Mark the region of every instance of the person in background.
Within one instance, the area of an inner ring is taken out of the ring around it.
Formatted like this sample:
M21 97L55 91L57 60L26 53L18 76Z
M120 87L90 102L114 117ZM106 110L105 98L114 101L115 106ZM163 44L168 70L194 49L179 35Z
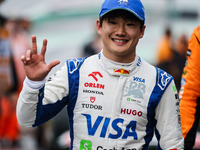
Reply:
M98 53L100 52L103 46L102 43L101 36L99 34L95 34L95 36L94 40L93 40L85 45L83 48L83 57L87 57Z
M23 64L19 61L21 56L21 55L25 54L27 49L30 49L30 44L29 40L28 40L30 36L29 37L29 32L31 25L30 21L25 19L21 19L19 17L18 19L14 19L9 21L6 26L10 33L10 37L12 52L13 52L15 67L18 69L16 69L18 84L18 88L17 92L19 93L21 91L23 84L23 82L25 78L25 73L23 68Z
M27 50L27 53L21 57L25 69L26 75L23 88L18 99L17 110L17 117L19 122L22 126L33 127L39 126L55 116L58 112L67 107L69 119L71 143L70 149L138 149L147 150L155 132L158 142L158 149L177 150L183 150L184 146L180 122L179 105L178 94L174 82L173 77L162 70L151 65L136 54L136 47L140 39L143 37L145 29L145 14L143 5L140 0L105 0L102 5L96 25L97 31L101 36L103 47L101 52L86 58L68 59L59 71L48 79L46 77L53 67L61 63L57 60L53 61L47 65L45 61L45 56L47 44L47 40L43 39L43 46L39 55L37 51L37 47L36 36L32 36L32 50Z
M184 138L185 150L192 150L195 142L195 139L199 123L200 115L200 62L199 64L200 57L200 26L199 26L194 29L189 41L188 44L187 58L186 65L183 71L182 79L181 84L181 89L179 93L180 97L180 105L181 123L183 136Z
M44 135L43 125L37 128L29 129L20 127L17 120L16 115L16 108L17 100L22 88L23 83L25 76L24 68L23 64L19 61L21 56L27 52L25 51L31 47L28 40L29 35L30 23L28 20L24 19L16 18L18 19L12 18L12 19L1 16L1 20L0 37L0 88L0 148L18 148L27 149L27 146L33 150L38 149L38 147L43 148ZM38 132L38 137L36 136Z
M177 87L177 90L180 91L181 84L181 80L184 66L185 66L186 58L186 54L188 46L188 39L186 35L184 34L183 34L175 41L175 45L173 49L172 48L173 54L173 58L172 60L169 68L171 68L169 72L168 73L172 75L174 78L175 83Z
M181 78L184 66L185 66L186 57L187 45L187 41L188 43L186 35L182 34L176 41L175 40L173 45L170 49L170 50L172 54L169 59L164 61L161 63L157 64L157 67L162 69L168 73L173 76L177 89L178 92L180 90L181 82Z
M156 64L159 65L172 60L173 56L172 49L172 32L170 27L168 27L165 30L165 32L164 36L159 43L158 47L157 60Z
M16 113L17 93L18 83L16 70L14 60L14 56L12 51L10 39L9 40L10 35L9 31L6 28L6 24L8 20L4 16L0 16L0 84L0 135L0 146L1 148L6 147L18 147L19 141L20 132L18 122L16 117Z

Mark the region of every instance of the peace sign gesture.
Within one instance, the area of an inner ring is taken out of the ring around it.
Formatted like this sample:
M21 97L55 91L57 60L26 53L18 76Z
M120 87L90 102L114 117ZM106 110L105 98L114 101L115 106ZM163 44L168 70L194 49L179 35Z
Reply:
M51 69L60 63L60 61L56 60L52 62L48 65L46 64L45 60L45 56L47 44L47 39L45 39L43 40L43 44L40 55L37 52L37 47L36 36L32 36L32 50L27 50L26 55L27 56L22 55L21 58L21 60L23 63L26 75L30 80L35 81L40 81L44 79L48 74L51 70Z

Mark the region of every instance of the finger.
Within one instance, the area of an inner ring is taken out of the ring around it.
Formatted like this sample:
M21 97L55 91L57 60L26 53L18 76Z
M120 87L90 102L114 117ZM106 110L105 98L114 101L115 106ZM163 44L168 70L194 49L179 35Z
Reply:
M47 39L44 39L43 41L43 45L41 51L41 55L45 56L47 44Z
M26 55L26 61L29 61L30 60L32 55L32 51L31 50L27 50Z
M32 37L32 48L33 54L37 54L37 45L36 36L34 34Z
M21 57L21 61L25 64L26 64L26 58L23 54Z
M60 62L59 60L54 60L56 61L51 62L48 66L50 70L57 65L61 63Z

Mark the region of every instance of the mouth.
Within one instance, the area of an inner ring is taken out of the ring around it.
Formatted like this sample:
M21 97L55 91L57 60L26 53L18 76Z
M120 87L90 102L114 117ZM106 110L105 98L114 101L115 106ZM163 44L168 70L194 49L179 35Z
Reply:
M112 38L112 41L116 44L121 46L122 45L126 44L128 41L129 40L123 39L118 39Z

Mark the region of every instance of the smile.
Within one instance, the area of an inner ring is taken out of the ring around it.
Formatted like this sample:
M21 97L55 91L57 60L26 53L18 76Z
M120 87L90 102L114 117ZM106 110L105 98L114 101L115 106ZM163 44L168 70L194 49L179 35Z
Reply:
M127 40L123 40L115 39L111 39L115 42L124 43L129 41Z

